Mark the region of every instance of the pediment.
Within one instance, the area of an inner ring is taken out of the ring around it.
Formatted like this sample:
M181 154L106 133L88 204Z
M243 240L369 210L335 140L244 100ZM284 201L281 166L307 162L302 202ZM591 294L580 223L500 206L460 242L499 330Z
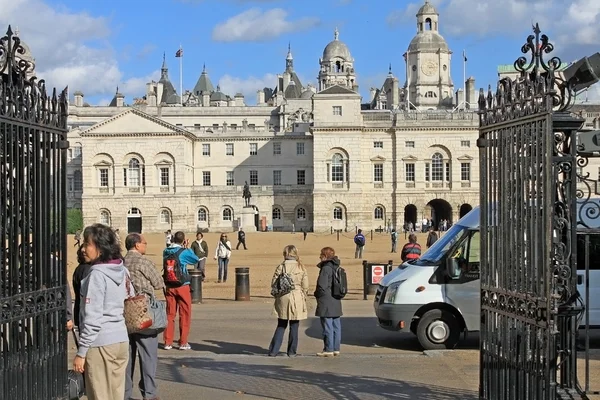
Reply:
M105 160L103 160L94 164L95 167L109 167L113 165L109 162Z
M338 85L334 85L332 86L327 88L317 93L318 94L328 94L353 95L358 95L357 93L352 90L342 86Z
M464 155L457 158L457 159L461 161L472 161L474 158L466 154Z
M156 162L155 165L171 165L173 164L171 160L163 159L161 160Z
M387 159L386 158L380 155L378 155L376 156L371 158L370 161L375 162L383 162Z
M153 116L145 113L136 109L130 109L125 111L98 123L85 130L81 133L83 137L87 134L104 134L108 135L117 134L190 134L187 131Z
M413 162L414 161L418 161L418 158L412 155L408 155L410 156L407 156L401 159L404 161L409 161Z

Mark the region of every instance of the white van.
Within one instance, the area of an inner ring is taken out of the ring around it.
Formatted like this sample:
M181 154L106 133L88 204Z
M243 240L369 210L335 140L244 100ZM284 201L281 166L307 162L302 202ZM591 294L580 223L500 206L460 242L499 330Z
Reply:
M480 327L480 296L479 255L480 239L479 230L480 216L479 207L476 207L455 224L417 260L406 262L383 277L374 300L374 308L380 326L386 330L415 333L423 349L436 349L455 348L463 331L478 331ZM589 319L590 326L600 326L600 234L590 235L589 267L589 286L590 290ZM579 284L577 289L585 300L585 264L579 260L578 265ZM467 254L468 270L464 273L458 269L451 254ZM578 242L578 259L583 260L584 250L581 238ZM592 207L600 207L600 202L593 202ZM580 208L578 213L584 215L584 210Z

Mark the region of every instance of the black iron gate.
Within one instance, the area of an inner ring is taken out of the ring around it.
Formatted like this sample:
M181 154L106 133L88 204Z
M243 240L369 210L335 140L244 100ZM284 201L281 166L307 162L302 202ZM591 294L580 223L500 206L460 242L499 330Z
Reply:
M66 88L58 97L55 89L49 96L44 82L33 77L33 66L18 37L14 36L9 26L7 34L0 39L0 233L2 240L0 270L0 398L13 400L60 399L65 398L67 379L66 285L66 184L66 129L68 97Z
M554 48L536 26L521 51L530 58L520 57L514 63L519 77L499 79L496 94L480 92L480 133L478 143L480 150L481 212L481 292L480 397L486 399L537 399L550 400L575 393L577 388L576 361L577 317L583 309L576 304L576 228L576 149L573 145L575 134L584 121L565 112L572 101L571 93L556 70L561 64L559 58L543 59Z

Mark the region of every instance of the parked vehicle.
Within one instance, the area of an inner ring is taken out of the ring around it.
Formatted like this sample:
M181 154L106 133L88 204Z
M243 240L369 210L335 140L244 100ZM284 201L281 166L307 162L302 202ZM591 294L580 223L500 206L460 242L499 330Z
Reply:
M386 275L380 283L374 301L374 308L380 326L387 330L414 333L424 349L440 349L455 348L460 338L460 334L466 331L478 331L480 327L480 275L479 271L480 257L480 236L479 232L480 208L476 207L455 224L417 260L406 262ZM599 234L590 234L589 258L590 262L589 275L589 326L600 327L600 230ZM584 251L584 240L581 236L578 241L578 289L583 299L586 298ZM580 207L577 218L587 218L585 213ZM600 198L590 205L600 210Z

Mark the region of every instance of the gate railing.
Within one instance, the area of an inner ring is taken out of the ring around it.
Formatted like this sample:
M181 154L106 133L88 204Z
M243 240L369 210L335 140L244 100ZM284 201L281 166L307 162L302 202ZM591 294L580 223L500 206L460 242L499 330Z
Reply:
M35 79L31 56L9 27L6 35L0 39L0 210L0 235L2 239L0 263L0 398L20 400L55 399L64 398L67 381L66 282L66 187L67 112L68 102L67 88L58 95L55 90L48 96L44 80Z

